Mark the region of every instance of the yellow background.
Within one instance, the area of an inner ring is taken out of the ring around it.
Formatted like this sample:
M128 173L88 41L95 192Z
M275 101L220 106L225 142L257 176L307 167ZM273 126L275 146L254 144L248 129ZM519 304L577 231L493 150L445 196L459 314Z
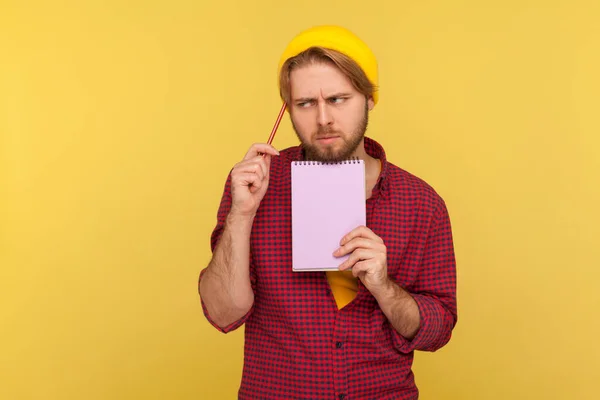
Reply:
M447 201L453 223L459 274L459 321L450 344L436 354L416 353L415 372L423 399L600 399L600 322L599 182L600 2L592 0L428 1L177 1L70 1L38 2L0 1L0 399L233 399L241 377L243 330L222 336L203 319L196 290L197 275L210 258L209 238L226 174L252 142L266 140L279 108L275 72L280 53L296 32L315 24L332 23L347 26L369 43L380 62L381 101L371 115L370 135L385 146L390 160L430 182ZM297 143L287 117L274 143L279 149Z

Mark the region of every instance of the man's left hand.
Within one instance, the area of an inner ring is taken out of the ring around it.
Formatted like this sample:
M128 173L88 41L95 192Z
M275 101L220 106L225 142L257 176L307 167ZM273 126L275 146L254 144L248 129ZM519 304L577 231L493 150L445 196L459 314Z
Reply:
M387 269L387 249L383 240L367 227L362 226L353 230L341 239L340 244L341 247L333 253L334 256L339 257L350 254L349 258L339 266L339 270L346 270L351 269L353 276L358 277L369 291L372 292L382 289L389 284Z

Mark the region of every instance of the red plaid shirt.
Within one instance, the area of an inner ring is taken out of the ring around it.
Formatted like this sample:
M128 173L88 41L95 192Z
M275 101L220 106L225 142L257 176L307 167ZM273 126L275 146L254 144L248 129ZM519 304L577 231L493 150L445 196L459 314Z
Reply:
M455 261L450 222L444 202L427 183L386 161L384 149L373 140L365 137L365 148L368 154L382 161L382 171L371 196L367 201L367 226L383 239L387 249L388 275L398 284L412 294L420 311L421 325L416 337L409 341L402 337L392 326L369 291L359 281L357 297L343 309L338 309L324 272L292 272L291 243L291 162L302 159L301 147L288 148L272 159L269 188L257 212L251 233L250 276L255 296L254 306L242 319L222 329L215 325L202 302L205 317L221 332L230 332L245 323L245 349L243 374L238 396L242 399L417 399L418 392L411 369L414 350L435 351L447 343L457 319ZM230 179L228 178L218 212L218 221L211 238L212 250L219 240L231 203Z

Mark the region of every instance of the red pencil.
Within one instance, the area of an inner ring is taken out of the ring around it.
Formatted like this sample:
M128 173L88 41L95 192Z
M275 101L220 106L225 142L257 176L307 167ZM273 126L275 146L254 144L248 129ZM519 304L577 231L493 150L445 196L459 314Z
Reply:
M271 145L274 138L276 132L287 107L287 104L284 102L282 106L276 121L274 125L267 143Z

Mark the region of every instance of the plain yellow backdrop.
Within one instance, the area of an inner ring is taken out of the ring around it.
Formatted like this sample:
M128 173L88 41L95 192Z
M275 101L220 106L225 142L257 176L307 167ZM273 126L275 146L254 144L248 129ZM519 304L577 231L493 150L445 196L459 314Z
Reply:
M316 24L340 24L358 33L372 48L380 61L381 99L371 116L369 135L384 144L390 160L432 184L447 202L453 223L459 276L459 320L452 341L440 352L416 354L415 371L423 399L600 399L600 300L599 281L600 127L600 2L594 0L424 1L128 1L0 1L0 399L233 399L241 377L243 330L222 336L202 317L196 288L198 273L210 259L209 238L226 174L251 143L266 140L280 106L275 77L276 63L287 42L301 30ZM287 116L274 142L278 149L297 144Z

